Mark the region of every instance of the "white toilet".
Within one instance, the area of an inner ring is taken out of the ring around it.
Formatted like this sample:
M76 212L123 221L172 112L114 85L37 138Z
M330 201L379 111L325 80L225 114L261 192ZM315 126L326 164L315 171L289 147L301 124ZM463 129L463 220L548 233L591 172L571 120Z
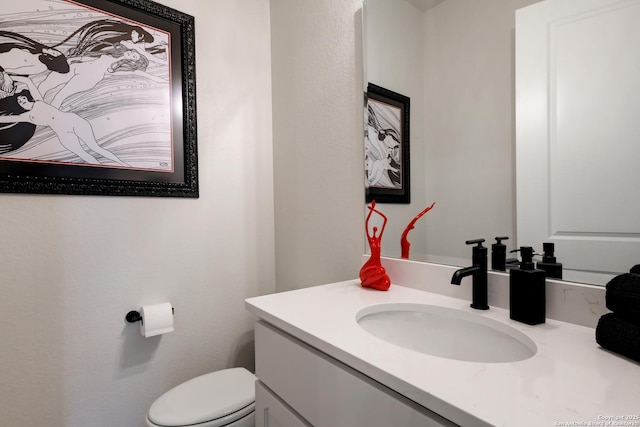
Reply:
M149 427L179 427L196 425L200 427L255 427L255 385L256 377L250 372L243 368L230 368L199 376L183 383L166 392L152 404L147 414L146 420Z

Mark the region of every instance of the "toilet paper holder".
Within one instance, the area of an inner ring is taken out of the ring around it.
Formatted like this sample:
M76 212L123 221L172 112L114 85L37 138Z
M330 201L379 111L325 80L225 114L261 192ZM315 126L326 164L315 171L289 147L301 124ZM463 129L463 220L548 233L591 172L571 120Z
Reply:
M133 310L131 311L130 311L126 314L125 318L128 323L136 323L136 322L140 321L144 323L143 318L141 315L139 311ZM172 314L176 315L175 314L175 308L172 307Z

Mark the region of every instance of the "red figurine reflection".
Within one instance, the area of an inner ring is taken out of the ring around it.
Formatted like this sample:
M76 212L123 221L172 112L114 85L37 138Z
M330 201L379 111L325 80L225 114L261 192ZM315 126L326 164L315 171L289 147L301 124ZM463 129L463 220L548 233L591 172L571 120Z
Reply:
M407 226L403 232L401 238L401 257L405 259L409 258L410 243L407 238L409 231L413 229L416 222L427 212L432 209L435 204L435 201L432 205L427 207L414 218Z
M369 259L362 267L360 271L361 287L370 287L374 289L385 291L390 287L391 282L384 268L381 264L380 255L381 257L381 243L382 235L386 226L387 221L387 217L379 211L375 209L375 201L372 201L371 205L367 207L370 211L366 220L366 229L368 241L371 249L371 254ZM381 216L384 220L380 234L377 235L378 228L374 226L371 235L369 231L369 220L374 212Z

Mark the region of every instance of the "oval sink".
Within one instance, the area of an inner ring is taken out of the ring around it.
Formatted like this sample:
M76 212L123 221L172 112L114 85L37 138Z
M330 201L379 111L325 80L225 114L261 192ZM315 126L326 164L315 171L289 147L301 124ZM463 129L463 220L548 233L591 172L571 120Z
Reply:
M372 305L359 311L355 318L361 327L375 336L389 343L411 350L439 357L457 360L489 363L512 362L528 359L536 353L537 347L531 339L521 332L499 321L459 310L438 306L406 303Z

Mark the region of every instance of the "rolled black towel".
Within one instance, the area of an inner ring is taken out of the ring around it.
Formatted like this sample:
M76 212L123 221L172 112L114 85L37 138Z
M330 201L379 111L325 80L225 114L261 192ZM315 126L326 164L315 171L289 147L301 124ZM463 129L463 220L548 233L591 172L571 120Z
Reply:
M596 328L596 342L604 348L634 360L640 362L640 325L628 321L618 316L614 313L609 313L604 315L600 318Z
M640 274L627 273L616 276L607 283L605 295L606 307L610 310L623 316L640 322Z
M635 265L630 269L630 273L640 274L640 264L636 264L638 265Z

